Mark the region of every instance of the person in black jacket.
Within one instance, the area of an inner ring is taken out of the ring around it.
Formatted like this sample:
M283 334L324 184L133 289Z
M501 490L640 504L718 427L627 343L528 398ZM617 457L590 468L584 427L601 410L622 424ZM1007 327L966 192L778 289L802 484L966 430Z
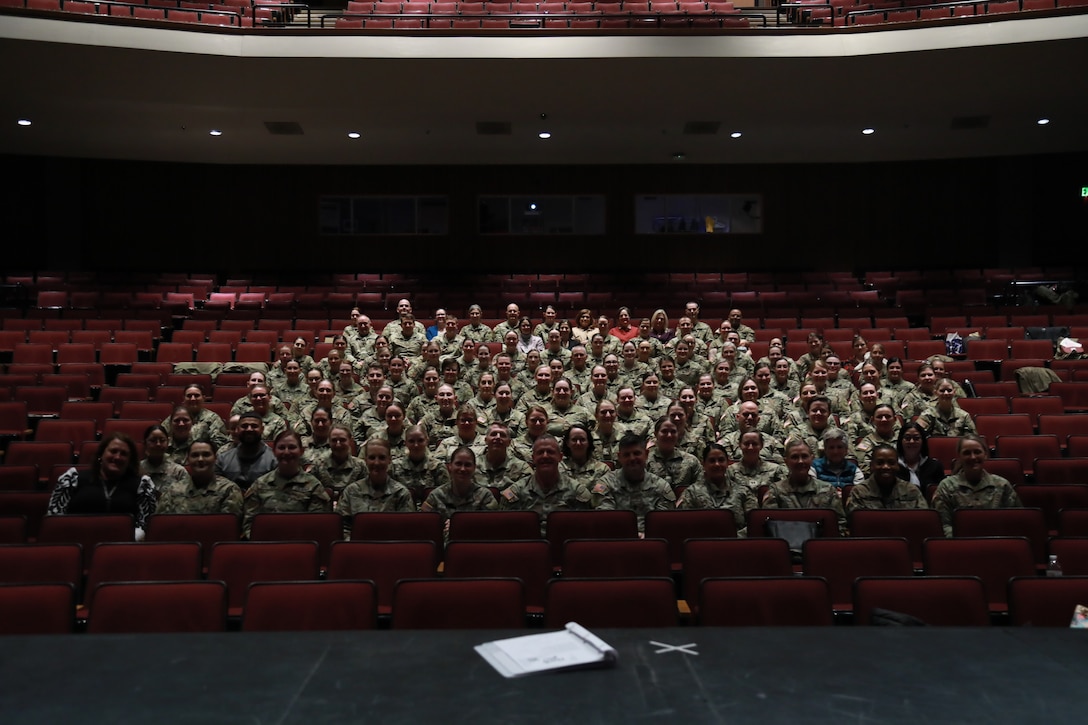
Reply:
M897 449L899 457L899 478L917 485L924 491L928 485L939 483L945 476L944 468L941 462L929 456L926 431L915 422L907 422L901 428L897 443Z

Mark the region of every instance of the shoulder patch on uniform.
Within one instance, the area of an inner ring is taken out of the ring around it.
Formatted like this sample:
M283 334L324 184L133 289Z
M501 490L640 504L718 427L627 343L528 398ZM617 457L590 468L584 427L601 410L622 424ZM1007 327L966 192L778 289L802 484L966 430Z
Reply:
M501 494L506 500L512 502L516 501L518 497L512 486L502 491Z
M858 442L856 445L857 450L868 451L872 446L871 442L863 439L863 440Z
M602 481L599 481L593 486L592 493L602 495L608 493L608 487L606 483Z
M423 512L429 512L433 510L433 508L428 501L424 501L419 508Z

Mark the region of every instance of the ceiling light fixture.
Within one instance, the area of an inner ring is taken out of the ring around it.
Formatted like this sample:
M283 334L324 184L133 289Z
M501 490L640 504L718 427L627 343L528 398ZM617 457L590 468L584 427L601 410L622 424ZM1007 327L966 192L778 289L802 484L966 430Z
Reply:
M21 126L27 127L32 125L32 122L28 119L18 119L17 124Z
M538 138L545 140L550 139L552 135L550 132L546 131L541 131L543 132L538 133Z
M730 134L731 138L735 139L740 138L742 137L742 133L738 131L735 131Z
M875 133L875 129L871 128L866 128L861 131L865 135L871 135Z
M1041 118L1037 120L1037 125L1043 126L1048 124L1050 123L1050 119L1046 118Z
M222 135L222 131L221 131L217 129L212 129L209 133L212 137L217 137Z
M359 139L362 135L358 132L356 132L352 131L347 134L350 139Z

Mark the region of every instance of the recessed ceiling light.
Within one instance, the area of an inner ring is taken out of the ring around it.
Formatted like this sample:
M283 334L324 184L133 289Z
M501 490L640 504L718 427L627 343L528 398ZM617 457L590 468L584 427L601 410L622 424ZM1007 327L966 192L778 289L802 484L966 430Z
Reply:
M742 133L738 131L735 131L730 134L731 138L736 139L741 137Z
M357 139L361 137L361 134L358 132L354 132L354 131L347 134L350 139Z
M875 133L875 129L871 128L866 128L861 131L865 135L871 135Z
M681 151L672 153L672 159L676 161L682 161L686 160L686 153Z
M544 140L549 139L550 139L552 135L549 131L543 131L538 134L539 138Z
M222 135L222 131L221 131L217 129L214 129L209 132L209 134L214 137L217 137Z
M16 122L21 126L28 126L32 125L32 122L28 119L20 119Z
M1050 123L1050 119L1046 118L1041 118L1037 120L1037 124L1041 126L1046 125Z

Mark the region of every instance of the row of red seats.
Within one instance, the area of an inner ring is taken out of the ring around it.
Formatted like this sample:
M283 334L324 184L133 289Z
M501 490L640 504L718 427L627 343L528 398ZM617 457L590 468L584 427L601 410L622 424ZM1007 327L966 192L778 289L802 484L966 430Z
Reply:
M671 627L679 623L672 601L672 582L666 578L556 579L547 582L542 619L531 620L524 614L525 586L518 578L402 579L394 585L390 626L394 629L518 629L533 620L557 629L574 620L592 628ZM228 586L218 579L174 582L107 582L99 585L95 614L85 623L88 633L228 632ZM243 631L365 630L379 627L377 587L370 580L252 582L247 589L245 610L237 626ZM829 583L820 577L706 578L700 588L697 623L702 626L828 626L835 622ZM984 584L978 577L858 577L853 586L854 623L864 625L882 623L883 612L894 611L933 626L988 626L991 622ZM73 588L65 583L0 586L0 634L65 634L75 629ZM1075 607L1088 596L1088 577L1012 577L1007 581L1008 615L999 621L1016 626L1068 627Z
M527 614L543 614L549 627L554 582L651 580L661 581L659 594L644 606L632 606L640 598L613 600L600 590L593 611L558 621L576 620L590 626L669 626L677 623L678 611L703 624L737 624L736 613L725 617L706 597L708 581L820 581L818 607L811 609L794 600L806 618L820 614L816 622L781 622L783 600L750 608L744 624L830 624L833 613L856 615L860 623L870 622L858 597L858 582L873 576L901 581L936 581L935 577L969 577L976 582L978 621L956 623L986 625L992 616L1002 617L1019 604L1011 585L1017 580L1052 581L1036 576L1027 540L1015 537L935 539L924 542L924 576L915 576L906 540L897 538L815 539L806 542L803 558L804 577L796 577L786 543L779 539L689 539L685 545L685 577L678 602L673 580L665 573L655 576L646 572L664 568L646 566L646 552L663 550L663 542L652 540L571 540L565 545L568 554L577 549L580 558L567 561L563 578L555 580L545 541L452 542L447 550L442 581L468 582L477 577L516 577L518 595L508 623L493 626L521 626ZM248 595L256 581L317 581L319 565L317 542L217 542L210 553L207 578L225 583L226 614L244 621L252 602ZM436 575L433 542L334 542L330 547L329 581L365 579L377 585L373 606L377 613L391 614L395 628L405 606L398 593L403 580L432 580ZM92 621L106 600L102 592L116 580L200 580L201 546L195 543L99 544L89 565L81 615ZM67 582L74 593L82 580L79 544L2 545L0 552L11 582ZM1068 572L1083 571L1088 547L1087 539L1054 539L1051 544ZM1049 586L1050 604L1058 597L1065 609L1062 621L1056 614L1031 621L1037 626L1066 626L1078 601L1067 602L1068 591ZM461 614L451 617L448 612L418 626L485 626ZM1081 583L1075 590L1082 597L1088 578L1071 574L1060 581ZM497 601L490 601L477 617L493 617ZM912 606L888 608L917 616ZM438 595L435 601L446 607L451 601ZM641 619L653 611L652 624ZM806 592L799 585L791 593ZM447 591L468 594L448 586Z

